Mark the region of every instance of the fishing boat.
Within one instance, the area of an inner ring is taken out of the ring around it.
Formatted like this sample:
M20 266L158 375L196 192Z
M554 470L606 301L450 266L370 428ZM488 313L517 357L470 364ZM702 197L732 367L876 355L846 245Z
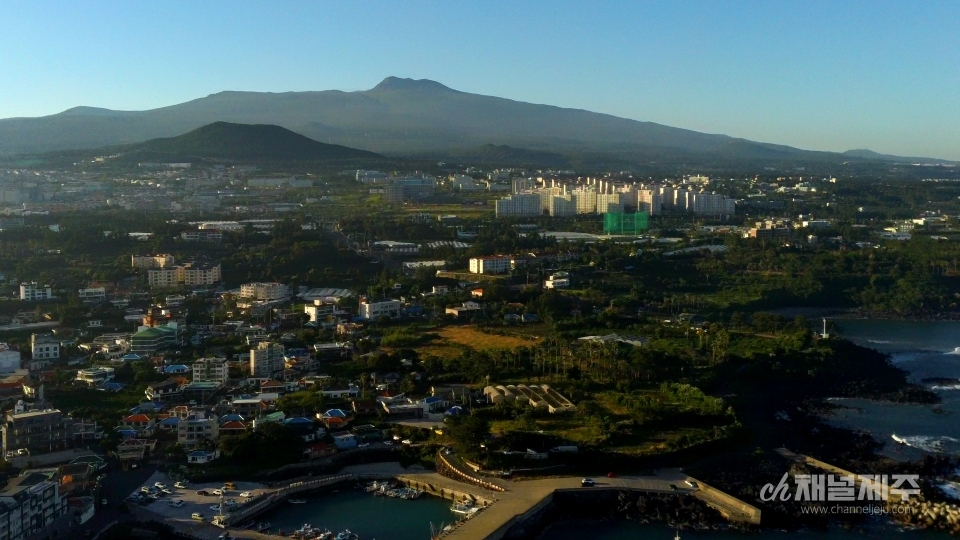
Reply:
M476 513L480 510L471 502L466 501L461 503L456 503L451 506L451 510L455 513L467 515Z
M288 502L291 504L305 504L307 501L303 499L290 499Z
M347 530L342 531L336 535L335 540L358 540L358 534L352 533L349 529L345 529Z

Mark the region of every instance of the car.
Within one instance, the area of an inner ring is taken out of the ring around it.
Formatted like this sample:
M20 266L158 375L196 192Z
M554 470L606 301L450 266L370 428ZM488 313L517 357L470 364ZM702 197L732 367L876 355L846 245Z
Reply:
M674 491L678 490L678 487L674 484L670 483L672 484L669 484L669 488Z
M360 448L369 447L370 445L370 443L361 443L357 445Z
M211 493L215 496L220 496L224 494L224 490L220 489L214 489Z
M225 491L228 490L235 490L236 488L235 484L232 482L225 482L222 489Z
M172 491L168 489L164 488L160 490L162 494L167 495L173 494L172 493Z
M383 441L383 445L388 446L393 446L393 441L387 440L388 441Z
M414 443L409 439L404 439L400 442L405 445L410 445Z
M394 435L393 438L394 441L399 441L403 438L402 437L398 435Z
M614 472L608 472L607 474L607 478L615 478L616 476Z
M216 538L219 540L232 540L236 537L231 536L229 532L224 532Z
M215 512L219 512L220 510L220 505L218 504L219 505L214 505L210 506L210 510L211 510Z
M160 482L157 482L153 485L158 489L162 489L166 487L164 483Z
M149 493L151 490L151 488L146 486L144 486L139 490L143 493Z
M179 508L183 506L184 502L181 500L173 500L168 503L171 507L175 508Z
M594 480L590 478L583 478L581 481L581 486L584 487L593 487L595 484Z
M249 498L253 496L251 492L242 492L239 496L242 498Z
M690 487L694 489L698 489L699 487L698 483L694 481L689 480L685 480L685 483Z
M204 496L208 496L209 494L209 492L205 490L199 490L195 493L198 495Z
M195 520L203 521L204 520L204 516L200 513L196 512L192 514L191 518Z
M182 482L176 482L174 485L174 487L179 489L183 489L187 488L187 485Z

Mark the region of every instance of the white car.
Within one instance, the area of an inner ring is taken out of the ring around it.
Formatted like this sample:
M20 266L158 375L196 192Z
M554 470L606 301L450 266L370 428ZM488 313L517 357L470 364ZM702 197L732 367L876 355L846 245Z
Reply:
M409 439L404 439L403 441L402 439L402 444L406 445L410 445L413 444L411 440Z
M249 498L253 496L252 493L248 492L242 492L239 496L242 498Z
M223 495L223 490L221 489L216 489L212 491L212 494L216 496L220 496Z
M162 489L166 487L164 483L160 482L156 482L153 486L159 489Z
M182 482L176 482L174 485L175 488L182 489L186 489L187 487L187 485Z

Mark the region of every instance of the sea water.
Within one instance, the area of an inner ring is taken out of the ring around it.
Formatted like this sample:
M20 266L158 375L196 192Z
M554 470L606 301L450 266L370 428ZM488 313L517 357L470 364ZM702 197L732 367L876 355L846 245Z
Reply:
M960 322L944 321L933 322L882 320L840 320L835 321L844 337L862 346L873 348L890 355L893 363L909 373L909 379L938 394L942 402L936 405L916 405L878 402L860 399L835 399L830 402L841 407L827 418L830 423L842 427L869 431L877 441L884 444L882 453L898 460L916 459L930 453L960 454L960 382L922 382L926 379L960 379Z
M377 496L351 487L342 489L338 492L306 497L304 504L291 504L287 502L259 517L258 521L271 523L270 533L276 534L280 529L287 536L307 522L314 527L328 529L336 533L346 529L359 535L360 540L429 540L431 536L431 524L438 529L444 524L448 525L456 521L458 515L450 511L451 501L427 495L411 500Z

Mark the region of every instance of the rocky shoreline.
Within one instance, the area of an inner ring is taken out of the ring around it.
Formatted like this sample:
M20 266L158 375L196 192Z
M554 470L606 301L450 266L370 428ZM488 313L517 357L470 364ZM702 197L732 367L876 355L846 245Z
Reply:
M748 530L745 525L728 522L715 510L693 496L682 494L661 494L611 490L584 492L556 492L551 504L535 516L514 526L504 537L511 540L546 539L551 531L573 522L581 523L585 521L604 521L620 519L630 520L645 524L657 522L679 529L710 530L741 528Z

